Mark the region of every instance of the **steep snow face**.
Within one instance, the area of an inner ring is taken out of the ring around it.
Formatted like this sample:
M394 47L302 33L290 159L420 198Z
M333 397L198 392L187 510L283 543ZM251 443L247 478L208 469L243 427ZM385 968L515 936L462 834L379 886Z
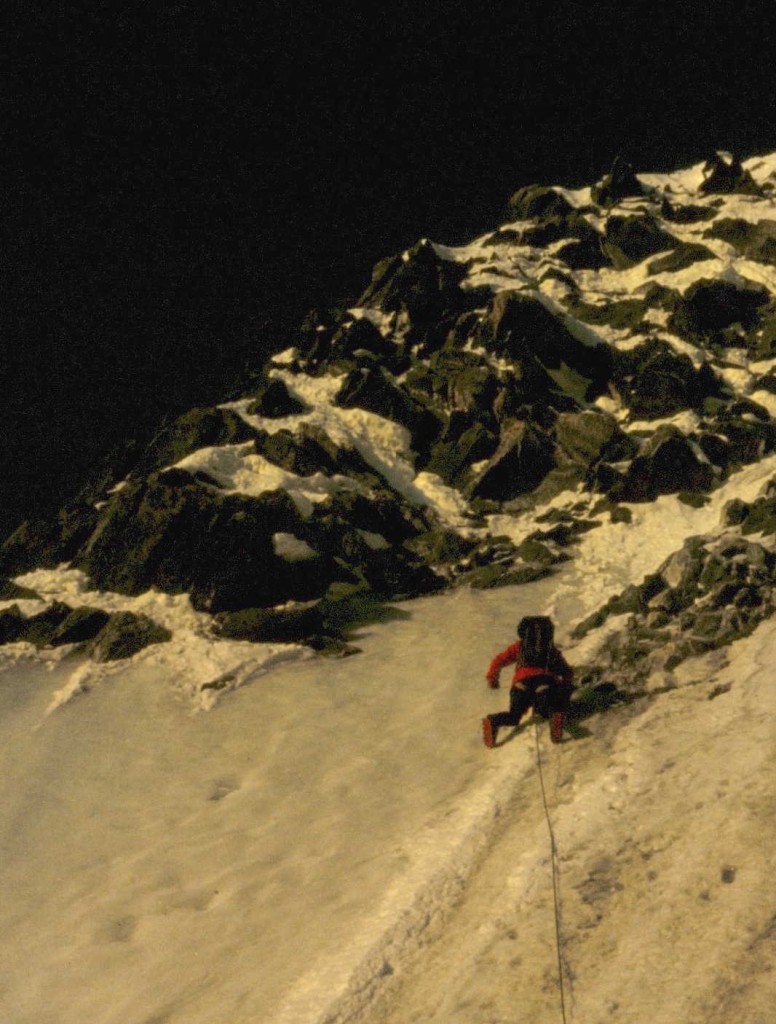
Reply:
M523 732L494 752L480 746L479 717L505 705L506 691L487 691L482 677L492 655L510 641L519 615L574 605L581 614L596 606L598 569L611 574L618 546L623 579L634 551L614 526L589 535L589 554L557 579L498 591L462 591L397 606L394 620L363 631L359 658L282 665L205 716L188 716L168 684L191 667L183 650L163 646L114 672L110 682L47 717L52 695L68 676L65 661L43 668L19 654L2 676L3 865L2 945L4 1018L19 1024L143 1024L153 1018L215 1024L225 1019L272 1024L321 1024L326 1020L383 1022L509 1019L510 1007L547 1024L559 1017L549 852L532 732ZM774 744L770 662L776 655L776 632L771 622L726 652L685 663L671 692L589 718L574 741L552 749L542 727L538 736L560 862L564 970L573 1019L723 1023L726 1013L762 1024L769 1018L767 971L775 962L767 856L773 842ZM691 527L666 501L654 508L653 538L670 533L674 547ZM560 641L572 663L584 655L562 630Z

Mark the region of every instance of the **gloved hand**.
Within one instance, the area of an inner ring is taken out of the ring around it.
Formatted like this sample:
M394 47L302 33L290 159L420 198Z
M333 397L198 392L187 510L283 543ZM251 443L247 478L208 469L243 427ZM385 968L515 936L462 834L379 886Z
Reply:
M499 688L500 686L499 678L497 677L486 676L486 679L490 688L495 689Z

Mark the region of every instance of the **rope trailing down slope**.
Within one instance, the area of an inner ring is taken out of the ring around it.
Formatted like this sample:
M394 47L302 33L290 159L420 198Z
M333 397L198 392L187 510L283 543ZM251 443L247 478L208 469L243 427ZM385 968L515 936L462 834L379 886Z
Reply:
M563 1024L568 1024L566 1007L564 977L564 967L561 949L561 921L559 871L559 856L550 814L543 771L539 734L539 717L535 721L535 737L537 765L541 788L543 804L550 838L555 928L560 1004Z

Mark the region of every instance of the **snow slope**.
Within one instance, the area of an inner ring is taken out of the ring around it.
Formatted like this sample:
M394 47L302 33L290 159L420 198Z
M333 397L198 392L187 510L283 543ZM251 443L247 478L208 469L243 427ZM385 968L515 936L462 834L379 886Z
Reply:
M17 579L41 598L16 602L30 616L53 602L146 614L173 633L172 641L147 647L129 661L100 664L18 643L0 647L0 1020L15 1024L550 1024L561 1017L550 838L540 783L544 780L558 853L560 957L568 1020L596 1024L773 1024L776 1001L776 888L771 857L776 844L776 718L772 666L776 658L776 622L764 621L751 636L648 680L643 696L583 720L561 747L550 746L544 726L505 736L496 751L481 746L480 718L507 705L507 690L488 691L483 677L491 656L510 642L521 614L549 612L560 626L559 640L572 664L589 664L616 619L572 644L571 629L629 583L640 583L690 536L716 530L727 500L752 501L776 472L776 455L735 473L697 509L672 496L628 507L630 523L594 511L595 495L568 491L550 503L561 510L589 501L594 528L581 536L560 572L527 586L478 591L461 589L392 606L354 637L362 653L342 660L316 657L304 646L219 640L209 616L193 610L187 595L100 593L72 567L37 570ZM291 372L285 353L272 372L305 402L306 411L285 419L254 416L248 399L224 405L262 431L319 427L339 446L354 449L402 495L434 510L440 522L471 535L525 539L544 509L474 519L463 496L431 473L414 473L406 429L373 413L331 404L341 378ZM226 493L253 495L281 486L305 516L334 489L365 486L345 476L297 476L239 444L199 449L178 462L178 468L208 473ZM704 240L714 257L671 274L648 275L644 266L576 273L581 296L591 303L636 295L653 279L684 292L702 275L763 281L776 290L773 268L738 257L727 243L705 237L703 223L671 229L688 242ZM543 303L562 310L565 285L557 275L543 275L552 253L486 237L458 249L434 246L439 255L470 263L466 287L514 288L518 276L535 282ZM720 374L774 414L774 396L762 383L775 361L748 362L745 350L728 349ZM667 176L641 176L652 187L695 197L701 166ZM702 201L739 220L760 217L764 201L731 195ZM623 349L638 343L623 330L566 318L581 339L605 338ZM280 532L273 541L292 557L304 555L303 541ZM776 156L746 162L762 179L776 175ZM628 412L607 395L597 402L626 422ZM586 208L590 192L562 192L575 207ZM666 332L668 343L699 358L691 345ZM353 310L383 327L382 312ZM373 550L386 542L374 532L364 537Z
M399 605L359 634L360 656L340 661L312 658L281 662L221 700L209 714L193 714L185 677L216 644L191 623L176 630L179 648L160 645L108 673L78 667L52 654L47 665L18 645L3 649L0 682L1 779L0 1013L9 1024L380 1024L549 1021L560 1019L549 840L537 772L535 736L529 729L490 752L481 745L479 719L506 704L506 691L487 691L482 677L491 655L511 641L519 615L550 610L564 626L559 637L571 662L589 658L590 636L576 647L564 642L571 627L622 582L638 581L689 535L712 527L726 498L753 495L776 468L773 458L735 475L704 509L690 509L671 497L631 509L641 517L635 529L608 523L582 537L576 557L560 574L527 586L477 592L464 589ZM559 854L564 981L570 1020L700 1024L771 1024L776 948L773 875L768 866L775 837L776 749L772 664L776 654L776 623L766 622L746 640L675 669L676 688L586 720L574 740L554 748L538 734ZM201 644L187 660L184 636Z

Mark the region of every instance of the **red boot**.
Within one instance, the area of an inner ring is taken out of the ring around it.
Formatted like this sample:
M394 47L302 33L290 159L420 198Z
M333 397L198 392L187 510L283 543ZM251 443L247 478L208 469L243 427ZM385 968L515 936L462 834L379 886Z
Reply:
M565 720L565 713L561 711L559 712L553 712L550 717L550 735L552 743L558 743L562 742L563 731Z
M490 717L486 717L482 720L483 736L484 743L487 748L492 748L495 746L497 731L497 727L493 725L492 721Z

